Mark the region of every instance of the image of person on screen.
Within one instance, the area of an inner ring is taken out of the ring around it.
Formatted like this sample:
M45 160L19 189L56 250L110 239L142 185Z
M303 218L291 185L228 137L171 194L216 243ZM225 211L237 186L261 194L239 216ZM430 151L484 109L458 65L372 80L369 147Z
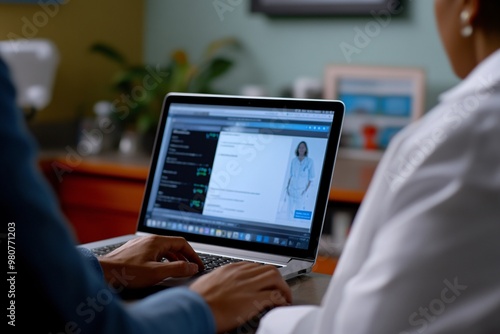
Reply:
M314 165L313 160L308 157L308 147L306 141L301 141L298 145L295 151L295 156L292 161L290 167L290 173L286 189L288 201L288 210L289 218L291 219L295 218L295 214L297 210L305 210L307 193L315 176Z

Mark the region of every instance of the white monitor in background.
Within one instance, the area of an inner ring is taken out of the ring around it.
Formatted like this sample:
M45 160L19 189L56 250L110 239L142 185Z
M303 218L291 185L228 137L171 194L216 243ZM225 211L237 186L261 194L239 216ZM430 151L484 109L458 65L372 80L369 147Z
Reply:
M52 93L57 67L59 63L59 54L57 48L50 40L42 39L22 39L18 40L8 40L0 41L0 56L10 68L11 74L17 93L17 102L19 107L33 112L43 110L50 102L52 97Z

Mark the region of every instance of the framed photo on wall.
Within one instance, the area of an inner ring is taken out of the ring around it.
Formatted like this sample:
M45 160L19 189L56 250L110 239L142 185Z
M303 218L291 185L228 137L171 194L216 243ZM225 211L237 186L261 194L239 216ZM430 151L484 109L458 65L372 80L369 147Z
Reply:
M402 0L251 0L251 12L261 12L269 15L282 16L298 16L311 15L315 16L336 15L370 15L375 11L387 10L390 14L395 15L400 14L403 8L402 4Z
M324 81L324 98L342 100L346 106L346 113L343 128L343 132L340 145L343 150L353 150L359 152L383 152L395 134L407 125L421 117L424 113L425 97L425 73L422 69L414 68L341 65L328 65L325 72Z

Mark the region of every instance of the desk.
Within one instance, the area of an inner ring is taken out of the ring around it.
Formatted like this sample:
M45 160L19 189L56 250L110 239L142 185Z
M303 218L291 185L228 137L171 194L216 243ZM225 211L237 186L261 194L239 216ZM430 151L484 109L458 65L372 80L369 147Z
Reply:
M288 281L293 293L293 305L320 305L323 297L328 287L330 281L332 277L331 275L316 273L313 272L306 275L300 276L292 279Z
M314 273L309 273L309 274L297 277L290 280L288 282L291 288L293 296L293 305L320 305L323 297L327 289L332 276L330 275ZM230 334L251 333L255 333L258 325L259 316L234 330L230 332Z

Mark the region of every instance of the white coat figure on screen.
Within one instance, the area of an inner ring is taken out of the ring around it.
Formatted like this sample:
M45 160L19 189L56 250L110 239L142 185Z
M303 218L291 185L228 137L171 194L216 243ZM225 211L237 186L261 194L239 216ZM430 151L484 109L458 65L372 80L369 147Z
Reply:
M288 200L288 211L289 219L293 219L295 216L296 210L305 210L305 208L308 191L315 176L313 160L308 157L308 148L306 142L302 141L298 145L295 151L296 157L292 160L290 168L290 174L286 189Z

